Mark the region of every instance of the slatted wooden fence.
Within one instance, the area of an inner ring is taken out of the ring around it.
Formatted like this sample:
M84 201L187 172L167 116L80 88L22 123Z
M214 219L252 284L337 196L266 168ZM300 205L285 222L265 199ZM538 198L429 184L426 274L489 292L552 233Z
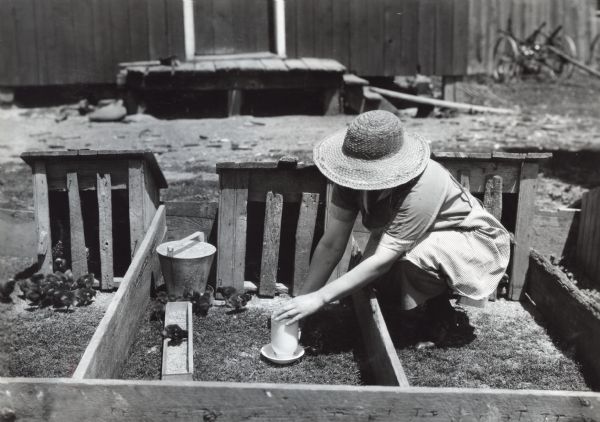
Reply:
M559 25L563 26L563 33L572 37L575 41L580 59L586 60L589 49L589 45L599 30L597 22L594 18L595 12L598 6L596 0L469 0L469 8L468 73L490 73L492 69L492 59L493 49L498 36L498 30L508 30L510 21L513 32L517 38L524 38L532 32L543 22L548 22L544 32L548 33Z
M576 259L577 267L598 287L600 287L600 188L595 188L585 193L582 197L582 205L577 243L576 254Z

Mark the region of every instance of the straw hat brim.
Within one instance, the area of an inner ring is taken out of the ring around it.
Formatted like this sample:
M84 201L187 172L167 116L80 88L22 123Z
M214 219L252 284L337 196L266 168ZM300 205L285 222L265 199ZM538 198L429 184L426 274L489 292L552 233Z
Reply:
M342 150L346 128L325 138L316 145L313 150L313 159L320 171L330 180L339 185L358 190L376 190L392 188L408 182L421 174L427 166L430 156L430 150L428 142L417 134L404 131L404 141L401 148L395 153L381 159L373 160L354 158L344 154Z

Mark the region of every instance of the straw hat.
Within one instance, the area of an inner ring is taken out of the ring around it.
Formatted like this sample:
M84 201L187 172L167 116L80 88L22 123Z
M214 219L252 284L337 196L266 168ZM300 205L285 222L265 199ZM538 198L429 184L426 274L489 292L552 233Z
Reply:
M377 110L361 114L352 121L347 129L334 133L317 144L314 148L313 153L315 164L328 179L339 185L358 190L376 190L392 188L405 183L421 174L427 165L430 154L429 144L416 134L406 132L400 120L393 113Z

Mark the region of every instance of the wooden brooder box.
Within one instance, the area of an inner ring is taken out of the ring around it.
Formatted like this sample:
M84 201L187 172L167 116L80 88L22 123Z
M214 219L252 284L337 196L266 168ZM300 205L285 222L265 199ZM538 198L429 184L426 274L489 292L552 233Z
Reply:
M53 272L52 252L61 253L60 248L76 277L89 272L95 273L103 290L116 287L129 266L159 206L160 188L166 188L167 184L152 152L139 150L105 151L81 150L28 152L22 154L22 159L31 166L33 174L35 218L38 237L38 258L42 273Z
M356 311L363 323L361 329L379 386L342 386L163 381L133 381L96 378L115 378L141 314L130 312L140 294L140 285L145 289L152 260L152 245L161 239L165 219L164 208L160 206L120 288L114 302L90 343L73 379L0 379L0 410L31 420L78 420L85 419L116 420L120 419L157 421L204 420L326 420L343 418L347 420L411 420L424 417L434 420L597 420L600 409L600 393L586 392L441 388L414 388L408 386L382 317L376 297L363 290L353 297ZM253 226L257 220L273 230L262 230L261 262L281 262L285 254L295 256L297 248L290 250L268 246L277 238L277 215L285 219L286 201L291 209L298 208L294 227L301 227L300 221L315 221L314 228L327 223L319 208L327 206L327 181L312 167L285 162L266 164L225 164L218 168L222 178L221 204L218 211L219 249L219 272L230 268L232 258L236 264L234 275L245 275L251 262L246 262L247 249L241 262L238 254L225 249L255 242ZM485 183L500 174L507 206L515 198L514 207L505 207L500 215L512 215L516 241L526 232L530 217L525 212L531 204L538 156L496 156L439 155L435 156L473 190L487 198L498 197L498 183ZM214 208L198 204L195 211L186 202L189 216L205 224L216 217ZM184 220L176 204L169 204L172 216ZM278 252L279 256L263 260L265 250ZM263 274L261 267L257 283L272 284ZM319 198L316 206L307 200L325 192L325 200ZM293 236L293 244L308 244L308 240ZM307 210L317 208L315 220L303 207ZM228 279L222 276L219 285L226 285ZM282 173L289 177L282 183ZM360 237L359 225L354 232ZM279 240L283 241L280 227Z

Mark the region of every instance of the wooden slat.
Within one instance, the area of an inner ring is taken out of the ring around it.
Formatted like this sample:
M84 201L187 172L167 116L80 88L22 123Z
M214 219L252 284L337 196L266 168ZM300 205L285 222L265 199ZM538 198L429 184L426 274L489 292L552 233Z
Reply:
M224 54L235 53L234 44L234 29L232 23L233 9L234 7L233 0L215 0L213 3L213 14L212 25L214 33L215 47L215 54Z
M366 52L366 59L368 62L368 67L365 74L373 76L383 74L383 71L385 62L384 58L385 38L385 2L382 0L368 2L367 17L366 37L368 41L368 48Z
M261 59L260 61L262 64L265 70L270 71L279 71L286 72L288 69L285 65L283 61L280 59L275 58L271 59Z
M465 170L459 170L458 173L458 180L461 185L468 191L470 191L471 187L470 186L470 175L469 171Z
M515 243L513 255L513 262L510 280L510 299L519 301L525 280L529 259L530 240L533 217L535 210L534 200L538 169L538 163L522 163L520 177L518 199L515 233Z
M520 390L475 389L422 387L414 388L375 386L355 386L295 384L275 384L163 381L90 380L18 378L2 378L0 394L4 406L15 413L17 420L70 422L92 419L106 421L124 420L165 421L216 420L239 421L257 419L268 421L273 420L307 421L343 419L347 421L363 421L367 419L390 421L404 421L426 418L431 421L468 420L474 414L481 420L517 420L521 417L530 420L596 420L600 401L600 393L584 391Z
M160 192L153 175L150 170L147 162L143 162L144 170L143 172L144 178L143 207L144 223L144 231L148 228L160 203Z
M435 56L436 12L436 0L420 0L419 3L418 46L418 61L420 68L420 73L427 75L433 74L435 67Z
M333 0L332 3L333 34L332 35L333 39L332 44L333 51L332 52L331 57L337 60L346 66L350 66L350 7L346 1Z
M540 312L545 320L564 339L568 339L569 348L577 354L578 359L583 365L583 370L587 377L597 386L600 382L600 361L597 356L600 349L600 307L596 301L584 293L571 282L562 271L554 266L542 255L532 250L530 261L530 269L527 282L527 293L535 305L536 310Z
M353 294L352 298L358 322L360 326L364 344L368 358L368 363L372 371L378 385L409 387L409 382L398 356L392 340L389 333L375 294L370 290L361 289Z
M584 219L585 223L584 242L582 250L583 260L583 269L585 273L588 273L593 261L594 256L593 243L593 236L594 224L596 220L596 216L599 210L599 204L595 199L593 191L588 191L587 200L587 218Z
M302 0L297 2L297 32L296 36L297 42L297 49L296 53L297 57L315 57L315 28L314 9L316 1L314 0Z
M32 167L33 171L33 193L35 210L35 221L36 231L38 235L38 242L37 251L38 255L39 271L45 273L49 273L53 272L53 266L51 250L52 241L51 236L50 222L49 199L47 178L45 162L39 161L35 161Z
M581 215L578 233L577 242L577 251L576 260L578 267L583 268L586 263L585 258L586 244L589 222L591 214L590 204L589 197L589 192L585 192L582 196L581 201Z
M194 27L195 31L195 36L196 54L215 54L215 48L214 29L212 25L213 11L213 0L205 0L203 1L194 1L194 17L195 23Z
M298 57L297 50L297 31L298 7L302 0L286 0L284 4L285 4L285 14L286 36L286 51L287 57Z
M165 380L192 381L194 371L193 356L193 324L192 303L188 301L183 302L167 302L165 312L164 327L175 324L187 331L188 337L182 341L179 345L169 345L170 339L167 338L163 339L162 350L162 359L161 380Z
M352 0L350 3L350 20L351 24L350 41L350 69L360 75L368 75L369 68L368 57L368 48L369 41L364 30L368 27L368 11L369 4L367 0Z
M2 26L6 24L8 19L15 19L16 35L16 39L12 37L3 42L9 43L12 38L18 47L18 58L19 70L17 73L20 80L18 85L37 85L39 81L38 69L41 68L38 62L37 52L35 46L35 35L36 31L35 22L35 7L34 0L24 0L14 1L8 1L14 5L14 16L6 15L2 22Z
M99 278L101 291L113 288L113 280L114 276L113 267L113 252L112 200L111 179L110 174L97 174L97 191L99 218L99 236L100 264L101 273Z
M133 258L144 235L144 211L143 207L144 189L145 184L143 170L144 166L142 160L129 160L128 165L128 195L129 213L130 235L130 253Z
M501 177L503 181L503 192L508 193L514 193L518 192L520 180L518 175L520 170L521 164L516 162L497 163L491 160L487 162L483 161L480 162L467 160L445 160L435 159L439 162L456 178L460 180L459 172L464 172L469 175L470 189L471 193L484 193L485 187L486 177L497 175Z
M183 2L180 0L165 0L166 4L166 15L168 32L169 48L169 54L177 56L181 59L185 58L185 38L183 24Z
M118 289L84 353L82 358L73 375L74 379L107 378L114 378L118 376L121 367L127 358L129 350L150 299L150 287L152 283L159 284L161 276L156 248L161 242L166 231L165 207L161 205L157 211L151 225L139 247Z
M112 37L106 36L107 28L111 28L110 17L110 12L107 1L101 0L90 0L88 6L92 12L93 20L92 31L93 29L93 39L92 43L93 53L93 64L95 71L100 77L102 81L114 83L115 75L115 69L114 65L117 60L113 59L112 44ZM152 2L157 0L148 0L148 6ZM49 2L40 2L44 4Z
M600 262L599 264L600 258L600 189L596 188L591 191L591 198L595 205L595 211L593 215L593 221L591 228L590 235L592 238L591 246L589 252L589 265L585 270L592 281L600 288Z
M401 48L400 63L397 68L398 74L411 75L417 73L418 55L419 48L418 45L418 22L419 0L402 0L393 4L400 4L401 9L399 13L401 13Z
M488 177L485 184L485 188L483 202L484 208L491 214L499 221L501 220L502 212L502 197L503 187L502 179L499 175L494 175L496 176Z
M166 5L164 0L147 0L148 24L149 54L149 58L156 60L161 57L165 57L169 55L169 44L167 36L166 15Z
M15 16L15 9L17 0L9 1L0 2L0 12L3 17L2 25L0 25L0 54L3 58L0 62L0 83L4 86L20 86L19 57L18 46L15 40L17 32L17 28Z
M434 70L436 75L454 75L454 70L453 65L454 53L453 40L454 0L436 1L435 18L435 68Z
M69 206L70 236L71 267L74 277L78 278L88 273L87 253L84 232L84 224L83 220L81 202L78 184L78 177L76 172L69 172L67 175L67 187Z
M303 193L302 198L295 239L294 279L293 282L292 294L296 295L299 293L308 273L312 246L319 202L319 193Z
M249 174L245 171L234 171L220 173L220 187L218 229L217 278L217 287L224 287L231 286L242 291L245 272L247 217L248 186Z
M314 27L315 47L313 57L331 57L333 52L333 31L338 29L332 28L333 18L333 2L337 0L321 0L313 2L314 6L313 17L314 15Z
M468 56L469 50L464 46L468 46L470 41L469 26L469 0L453 0L454 6L454 12L452 24L453 30L452 55L452 75L466 75L468 66ZM505 0L500 3L505 4Z
M129 15L129 37L131 49L131 55L126 60L147 60L149 57L149 20L147 4L147 0L127 0L127 3Z
M113 59L118 62L131 60L132 54L130 39L130 28L129 13L127 5L128 0L104 0L108 5L110 13L110 29L112 36L112 51Z
M279 256L279 251L281 231L281 224L283 208L283 198L281 194L269 192L268 191L266 201L264 228L263 245L261 263L259 293L262 296L273 297L275 293L275 286L277 282L277 276Z

